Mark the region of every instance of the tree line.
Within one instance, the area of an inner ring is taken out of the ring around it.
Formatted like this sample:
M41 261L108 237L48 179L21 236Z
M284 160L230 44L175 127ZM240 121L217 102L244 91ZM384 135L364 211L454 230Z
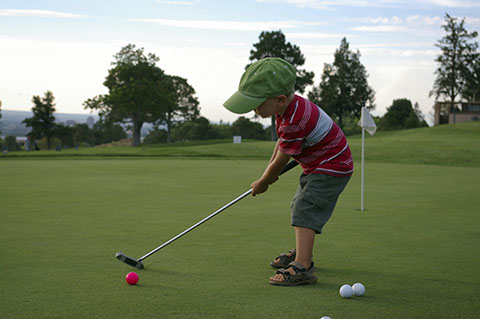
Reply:
M51 149L53 146L65 148L80 146L90 146L108 143L128 137L122 126L111 122L99 121L91 128L85 123L72 126L67 126L56 122L54 114L55 110L55 99L51 91L46 91L44 97L37 96L33 96L32 101L34 105L32 108L33 117L27 118L22 122L28 127L33 128L28 134L29 141L25 143L31 150L40 149ZM20 146L16 141L15 136L6 136L3 145L7 147L9 151L19 150Z
M213 124L200 115L200 106L193 87L182 77L167 74L155 64L160 60L154 53L144 53L144 48L138 48L133 44L128 44L116 54L103 84L108 89L108 93L87 99L83 104L85 108L99 113L100 120L91 131L80 124L70 129L54 123L54 94L47 90L45 97L33 96L33 116L23 122L33 130L28 135L33 139L45 139L49 149L53 138L61 139L62 144L86 143L91 144L107 143L112 139L125 137L123 127L132 132L132 147L141 144L140 131L144 123L152 123L154 128L144 139L144 143L167 143L187 140L229 138L234 135L257 139L276 139L275 120L272 116L271 127L264 129L261 124L241 116L232 125L223 123ZM246 65L245 69L252 63L266 57L280 57L290 62L297 70L296 92L303 94L308 86L313 86L308 95L309 99L323 108L348 135L360 132L357 124L362 108L375 109L375 93L368 83L368 72L360 60L360 50L352 51L346 38L342 39L339 47L334 53L334 60L332 64L324 63L319 85L313 85L314 72L303 69L305 58L299 47L286 41L285 35L280 31L261 32L258 42L254 44L249 57L251 63ZM464 25L465 19L459 20L446 14L443 28L447 34L435 44L442 52L435 60L438 64L435 81L430 96L450 101L452 107L458 99L473 101L480 98L480 56L478 52L477 32L468 32ZM383 117L376 119L379 130L401 129L428 126L418 105L405 98L394 99Z

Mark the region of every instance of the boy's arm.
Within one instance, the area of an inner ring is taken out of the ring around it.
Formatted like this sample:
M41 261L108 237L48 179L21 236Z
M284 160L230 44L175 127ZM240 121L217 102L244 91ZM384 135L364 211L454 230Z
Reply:
M277 150L273 158L265 170L261 178L251 184L252 190L252 196L265 192L268 188L268 186L277 180L278 176L282 171L285 166L288 162L290 158L290 155L285 154Z
M269 164L274 160L277 154L279 145L280 139L277 139L277 141L273 152L271 158L269 162Z

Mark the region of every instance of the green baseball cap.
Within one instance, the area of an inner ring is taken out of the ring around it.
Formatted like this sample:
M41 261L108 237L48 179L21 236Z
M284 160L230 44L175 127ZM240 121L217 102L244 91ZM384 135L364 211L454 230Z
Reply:
M296 79L296 69L288 62L280 58L270 57L255 62L249 66L242 76L237 91L223 104L225 108L234 113L241 114L247 113L258 107L268 99L276 96L293 92Z

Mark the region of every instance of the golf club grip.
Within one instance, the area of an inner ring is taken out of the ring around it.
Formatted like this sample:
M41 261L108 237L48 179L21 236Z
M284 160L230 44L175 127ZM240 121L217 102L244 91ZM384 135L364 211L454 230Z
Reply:
M293 160L291 161L287 164L285 166L281 172L280 172L279 176L287 172L298 165L299 163L297 161Z

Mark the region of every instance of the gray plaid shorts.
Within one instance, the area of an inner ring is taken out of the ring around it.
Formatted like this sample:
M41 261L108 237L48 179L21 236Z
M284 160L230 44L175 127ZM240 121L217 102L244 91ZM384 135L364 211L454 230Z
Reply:
M339 196L342 192L352 176L340 177L324 174L302 174L300 177L300 183L291 204L292 226L296 226L313 229L317 233L321 233L324 225L328 221L332 214Z

